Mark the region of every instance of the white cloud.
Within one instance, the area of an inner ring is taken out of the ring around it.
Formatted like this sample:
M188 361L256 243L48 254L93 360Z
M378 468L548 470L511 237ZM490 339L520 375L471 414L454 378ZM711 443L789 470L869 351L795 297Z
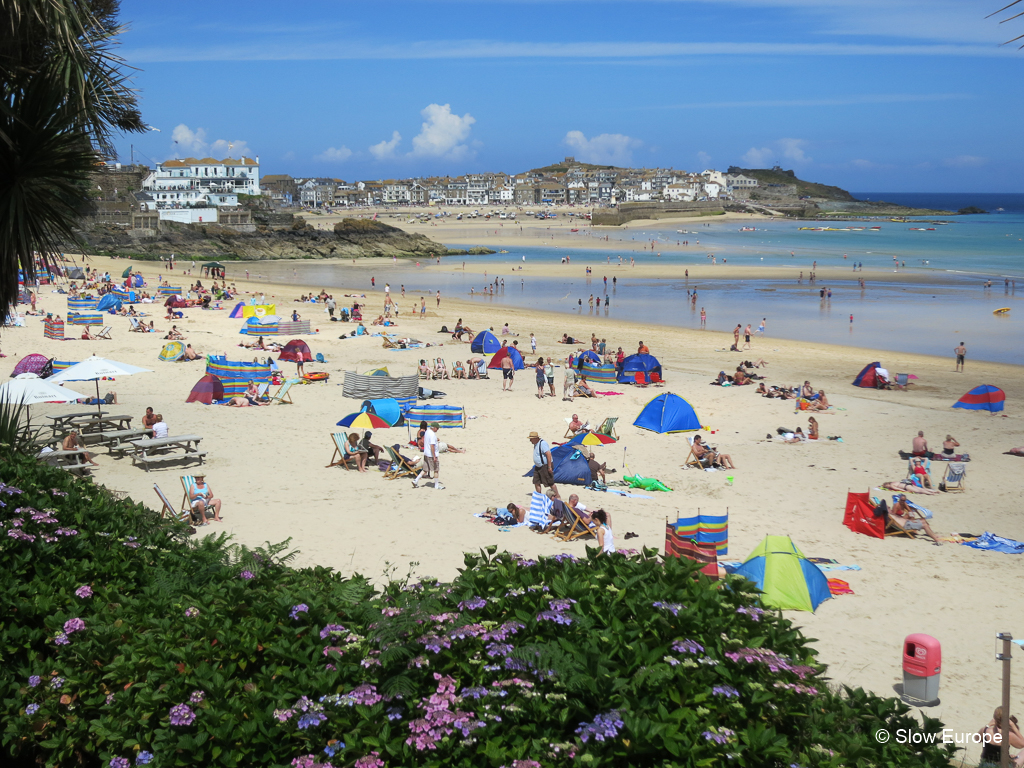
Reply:
M211 143L206 142L207 133L204 128L191 129L183 123L174 128L171 135L173 142L173 157L194 156L199 157L210 156L220 160L229 157L253 157L254 153L244 140L232 140L218 139Z
M445 157L451 159L459 159L470 155L471 151L465 143L476 120L468 113L460 117L452 112L450 104L439 105L435 103L429 105L420 112L425 119L421 126L421 132L411 140L413 145L412 155L422 157Z
M337 163L345 161L353 154L350 149L343 145L339 148L331 147L315 157L316 160L323 162L330 162Z
M810 162L811 158L806 156L803 147L807 144L806 140L790 138L783 138L778 141L783 157L797 163L803 163Z
M863 159L855 159L850 162L854 167L863 170L868 170L873 169L877 167L876 163L869 160Z
M970 155L962 155L944 160L943 164L950 167L959 168L973 168L982 166L988 162L987 158Z
M572 149L578 160L588 163L629 167L632 161L632 150L641 146L643 141L621 134L601 134L589 139L580 131L574 130L567 133L564 140L565 144Z
M698 166L703 169L711 168L711 156L707 153L703 151L698 151L697 156Z
M390 141L384 140L376 144L369 147L369 151L377 160L381 160L394 157L395 151L401 140L401 136L398 131L394 131Z
M771 149L764 147L759 149L752 147L741 157L746 166L750 168L768 168L775 154Z

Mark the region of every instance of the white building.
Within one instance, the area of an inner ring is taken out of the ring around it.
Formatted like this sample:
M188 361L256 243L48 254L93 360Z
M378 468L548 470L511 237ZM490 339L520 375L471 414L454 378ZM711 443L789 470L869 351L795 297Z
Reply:
M237 195L242 194L257 196L261 194L259 183L259 159L246 158L217 160L209 157L201 159L191 158L171 160L156 164L156 168L143 181L143 190L149 193L153 199L150 206L158 209L167 208L193 207L197 205L232 206L237 205Z

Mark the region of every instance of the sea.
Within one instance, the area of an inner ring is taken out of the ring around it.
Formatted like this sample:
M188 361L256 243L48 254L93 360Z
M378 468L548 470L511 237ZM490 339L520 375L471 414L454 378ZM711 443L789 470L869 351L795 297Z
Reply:
M272 262L265 265L267 279L348 290L368 290L373 276L378 288L389 281L394 295L405 285L407 310L423 295L431 308L437 291L495 308L494 326L502 325L501 306L534 308L566 313L566 333L585 336L591 330L579 321L592 316L678 327L699 329L701 307L706 311L708 329L730 332L737 324L765 325L765 337L756 339L757 354L769 354L773 338L951 357L953 348L963 341L970 358L1024 366L1024 194L854 193L858 199L882 200L911 207L955 211L973 205L988 213L963 216L930 216L899 222L884 218L847 224L772 220L751 222L752 232L736 222L661 225L642 230L580 230L578 243L533 247L506 246L507 253L442 259L441 265L398 261L396 265L354 266L329 262ZM779 280L629 278L629 258L640 264L708 265L711 253L717 263L784 268L792 276ZM567 257L579 267L580 276L570 280L531 276L531 264L558 263ZM915 273L922 282L909 283L872 279L862 290L854 264L862 264L866 270ZM616 253L587 247L588 238L598 234L623 243L623 268ZM488 282L505 281L493 297L481 295L485 280L478 272L462 272L462 263L486 266ZM701 246L681 252L658 249L685 241ZM812 286L806 278L816 262L819 280ZM800 229L821 225L838 231ZM591 294L598 304L590 309Z

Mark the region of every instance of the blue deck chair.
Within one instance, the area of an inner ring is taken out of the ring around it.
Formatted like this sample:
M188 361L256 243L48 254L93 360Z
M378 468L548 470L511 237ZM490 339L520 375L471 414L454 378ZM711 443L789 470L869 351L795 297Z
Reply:
M315 356L315 360L316 362L321 364L325 364L327 361L323 354L318 352Z
M966 467L964 463L960 462L951 462L947 464L942 482L939 489L948 492L961 492L965 490Z

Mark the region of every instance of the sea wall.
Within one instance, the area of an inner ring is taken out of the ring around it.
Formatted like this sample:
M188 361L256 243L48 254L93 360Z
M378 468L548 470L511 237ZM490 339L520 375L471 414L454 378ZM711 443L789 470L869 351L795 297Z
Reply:
M623 203L616 208L594 209L592 216L592 226L619 226L633 220L642 219L654 219L677 218L692 216L722 214L724 210L722 203L715 201L706 202L657 202Z

